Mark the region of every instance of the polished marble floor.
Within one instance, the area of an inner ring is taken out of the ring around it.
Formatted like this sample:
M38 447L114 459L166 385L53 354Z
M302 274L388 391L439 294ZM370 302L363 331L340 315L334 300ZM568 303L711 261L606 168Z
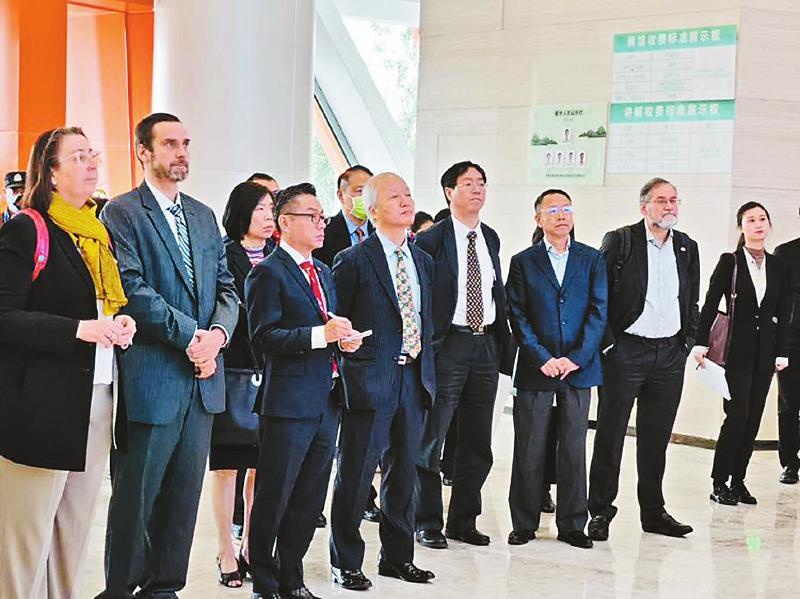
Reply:
M692 524L696 531L685 539L674 539L643 533L639 527L635 490L635 462L634 439L627 438L621 481L620 512L612 524L610 542L596 543L593 550L576 549L555 540L554 517L545 515L537 539L523 547L510 547L505 541L511 525L507 504L513 433L510 414L502 414L495 436L495 465L484 492L484 511L478 527L492 537L492 544L481 549L451 541L449 550L433 550L417 547L416 564L436 572L436 579L427 585L414 585L377 576L375 561L378 549L377 525L364 521L362 530L367 542L367 562L363 570L375 585L367 594L344 591L330 583L328 571L328 529L318 531L306 559L306 583L316 595L326 598L372 597L429 599L445 597L531 598L723 598L774 599L800 596L800 485L787 486L777 483L779 468L775 451L757 451L751 464L747 485L759 501L759 506L724 507L708 502L712 451L684 446L670 445L665 489L669 511L679 520ZM222 599L250 596L251 584L239 590L224 589L216 581L215 538L209 496L204 493L189 572L189 584L180 596L189 599ZM102 548L108 487L104 484L102 505L97 514L81 597L92 597L102 586Z

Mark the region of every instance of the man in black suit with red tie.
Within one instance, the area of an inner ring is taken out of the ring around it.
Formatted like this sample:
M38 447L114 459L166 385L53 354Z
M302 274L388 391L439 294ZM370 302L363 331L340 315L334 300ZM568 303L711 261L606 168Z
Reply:
M313 536L316 520L324 504L338 429L341 391L335 344L345 351L353 351L361 345L360 340L345 340L354 333L350 321L335 315L336 299L329 269L311 258L312 250L321 245L324 234L323 212L312 185L306 183L289 187L279 193L275 203L275 220L282 234L279 247L248 274L245 291L253 350L264 357L264 376L256 406L260 419L260 448L249 546L254 598L280 598L316 599L304 584L302 561Z
M377 464L382 466L379 574L417 583L428 582L434 574L415 567L413 498L424 414L434 401L435 381L432 341L431 287L433 263L429 255L407 241L406 232L415 216L414 202L406 183L396 174L385 173L368 180L362 194L377 231L362 243L340 253L336 258L333 271L339 314L351 320L355 329L372 331L359 350L342 358L342 371L346 400L340 435L338 461L331 512L331 559L333 580L346 589L363 591L372 585L362 571L365 545L359 531L362 511Z
M465 160L446 169L440 180L452 214L417 237L416 245L434 257L435 271L433 286L434 350L436 355L437 385L436 401L426 419L423 435L416 506L416 539L423 547L446 549L448 538L475 545L488 545L491 539L476 528L476 520L481 511L481 490L493 463L491 447L492 421L502 359L511 340L506 311L506 298L499 258L500 241L496 232L480 221L480 212L486 200L486 174L480 165ZM451 497L445 534L440 466L442 447L453 416L457 413L458 431ZM502 368L509 375L511 368Z

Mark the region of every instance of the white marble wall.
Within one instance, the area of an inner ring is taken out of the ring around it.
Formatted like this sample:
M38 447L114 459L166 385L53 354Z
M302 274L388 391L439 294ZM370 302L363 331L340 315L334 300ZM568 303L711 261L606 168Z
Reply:
M739 32L734 160L731 175L670 175L684 201L679 225L700 243L703 288L720 253L729 250L735 242L734 213L739 204L752 198L764 202L773 214L773 244L800 235L800 170L793 164L800 155L800 29L800 0L468 0L424 0L421 4L421 53L415 191L418 207L433 212L445 206L438 183L442 170L457 160L470 159L481 163L488 172L489 196L483 219L500 231L504 261L528 245L532 228L532 202L541 187L528 184L528 139L532 105L560 103L603 103L610 102L613 36L617 33L683 27L738 24ZM608 175L604 186L567 188L576 202L576 231L580 239L597 247L605 231L638 219L637 192L647 175ZM715 439L722 415L720 402L687 376L687 385L675 432ZM774 388L759 437L774 440L777 434Z

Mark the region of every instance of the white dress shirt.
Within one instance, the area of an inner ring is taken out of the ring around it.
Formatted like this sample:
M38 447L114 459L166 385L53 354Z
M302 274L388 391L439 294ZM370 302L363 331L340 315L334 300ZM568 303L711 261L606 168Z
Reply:
M679 277L673 243L673 234L671 230L664 243L660 248L650 230L645 224L648 269L647 286L644 308L640 317L625 331L629 334L647 338L665 338L675 336L681 330L681 320L679 296Z
M306 258L300 252L295 249L284 240L280 240L280 247L289 254L289 256L293 259L300 269L310 287L310 278L306 271L300 265L303 263L311 261L313 266L313 260L310 256ZM324 349L328 344L325 338L325 325L321 325L312 327L311 344L311 349ZM324 309L327 315L327 300L325 296L326 293L320 279L320 286L322 293L322 298Z
M563 285L563 279L565 274L569 256L569 251L571 244L571 239L567 238L567 243L566 250L563 254L559 254L553 245L544 237L544 243L547 254L556 276L559 286Z
M765 255L760 268L754 258L746 249L742 249L747 263L748 269L754 288L758 306L760 308L762 302L766 292L767 281L766 266L766 257Z
M467 316L467 261L468 241L467 234L473 230L477 233L475 242L481 277L481 291L483 306L484 320L482 324L486 326L493 324L496 318L496 309L492 292L495 279L495 271L488 248L479 222L476 228L472 230L453 216L452 221L454 229L458 265L457 294L457 300L452 322L456 325L464 326L468 325Z

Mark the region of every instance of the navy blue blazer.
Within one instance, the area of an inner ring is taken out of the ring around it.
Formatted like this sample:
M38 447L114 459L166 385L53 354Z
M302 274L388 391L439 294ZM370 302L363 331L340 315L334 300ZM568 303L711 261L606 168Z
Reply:
M433 320L434 324L433 341L435 350L438 351L446 336L452 323L458 296L458 258L452 217L448 217L417 236L414 243L434 258L433 301ZM494 268L494 282L492 291L496 310L496 317L494 331L497 339L498 357L502 359L511 339L507 318L507 304L499 256L500 240L496 232L481 222L481 230L487 245ZM511 374L512 361L505 374Z
M264 358L264 373L254 411L262 415L289 418L318 418L326 407L332 386L332 362L335 358L335 343L319 349L311 349L312 328L326 324L310 285L301 269L290 255L279 246L269 256L251 270L245 282L245 294L252 349L257 355ZM329 312L336 312L337 306L330 269L319 260L313 259Z
M194 366L185 353L197 328L207 330L213 325L220 325L232 336L239 317L239 300L227 260L218 225L211 208L182 193L181 200L189 232L196 290L191 289L176 240L158 203L144 181L139 187L108 202L100 216L112 237L128 302L122 311L136 319L137 332L133 346L117 354L122 397L129 421L157 425L170 423L177 417L180 401L191 393L196 380ZM225 409L223 360L218 356L216 373L211 377L197 381L204 408L210 413L220 413Z
M554 390L559 383L541 373L540 367L552 357L567 357L581 368L567 376L566 382L575 388L588 388L602 384L602 371L599 355L599 347L607 322L607 275L602 253L580 242L572 242L562 285L559 284L542 241L512 257L507 285L511 326L520 349L515 379L515 388L540 391Z
M354 328L360 331L372 330L372 335L364 339L361 347L355 352L342 354L342 371L347 409L375 409L394 399L399 382L399 369L396 362L402 348L402 319L390 272L380 239L373 234L360 244L344 250L336 256L333 269L339 315L350 319ZM432 404L435 394L435 374L432 336L433 332L431 285L433 274L433 261L429 255L413 244L410 248L418 276L421 294L422 350L419 356L421 377L428 408Z

